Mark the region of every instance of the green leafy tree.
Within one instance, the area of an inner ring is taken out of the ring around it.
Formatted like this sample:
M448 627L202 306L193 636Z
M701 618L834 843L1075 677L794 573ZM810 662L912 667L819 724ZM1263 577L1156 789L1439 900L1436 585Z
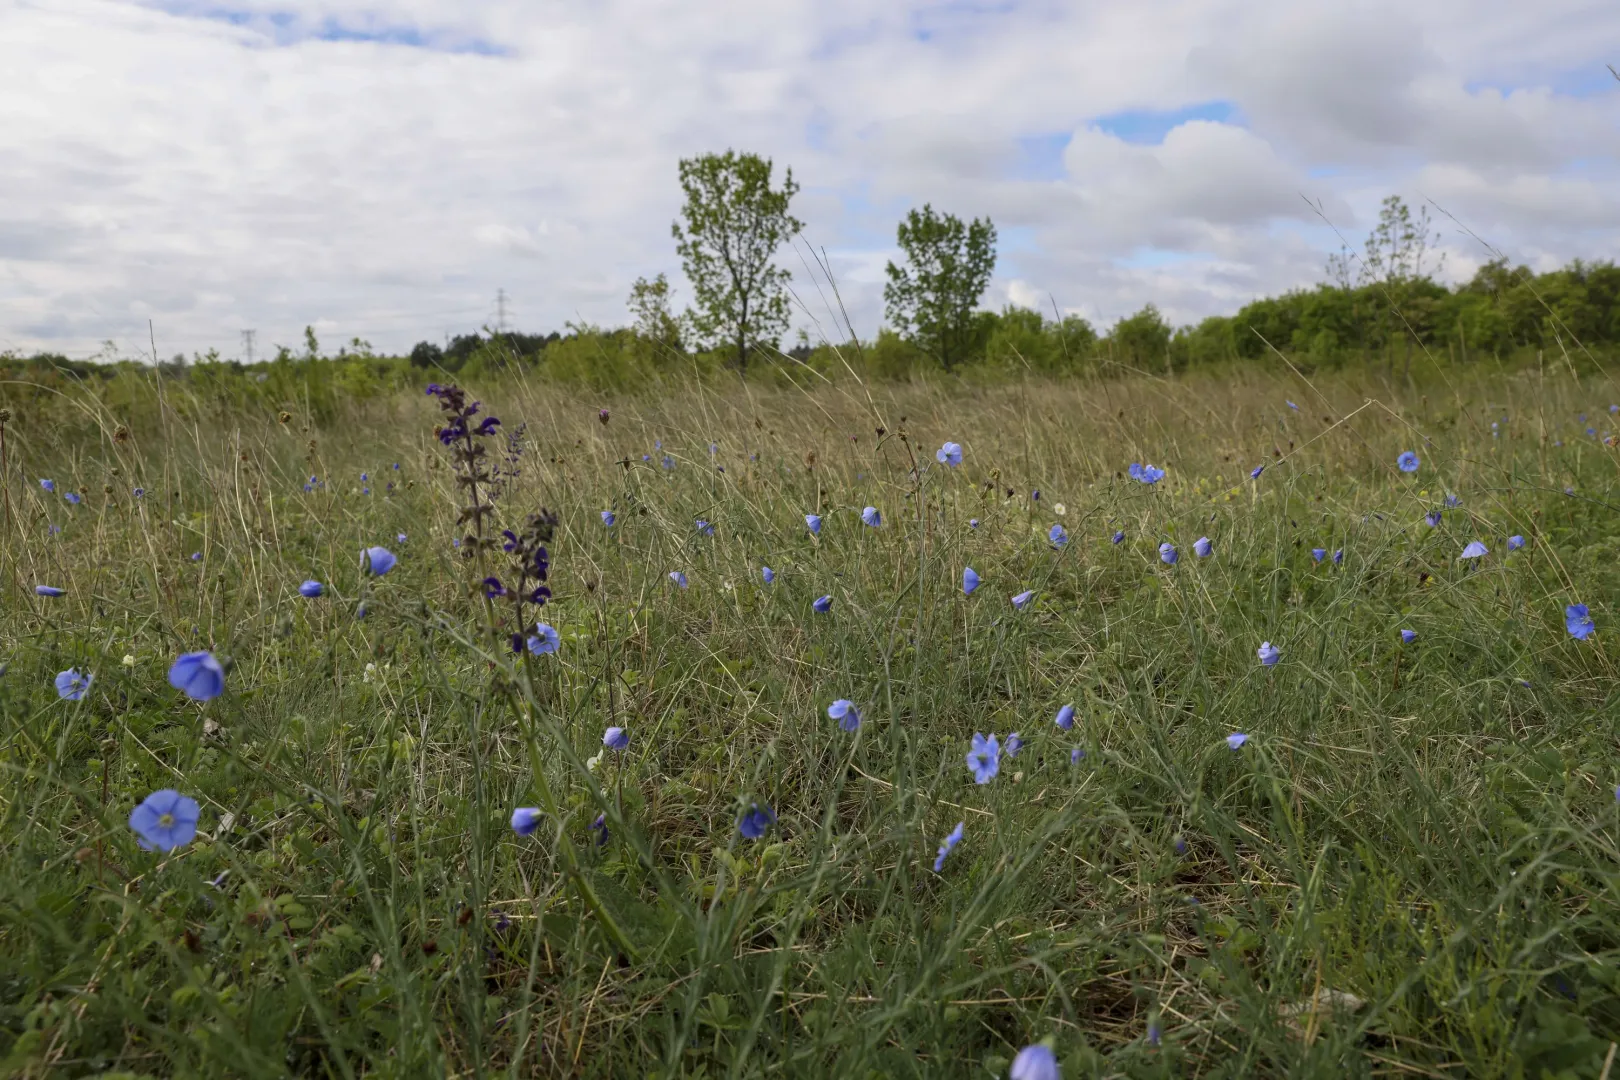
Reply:
M1149 303L1139 312L1118 321L1108 337L1117 356L1136 366L1167 362L1172 330L1155 305Z
M1397 340L1404 342L1404 367L1409 378L1412 340L1429 340L1438 316L1430 270L1425 264L1441 237L1432 231L1428 208L1422 208L1416 216L1397 194L1383 199L1378 223L1369 234L1352 276L1352 256L1347 247L1328 260L1328 275L1333 284L1346 292L1370 294L1368 304L1361 295L1352 295L1352 319L1359 326L1362 347L1387 348ZM1443 255L1433 263L1436 272L1444 261Z
M696 305L686 316L698 344L709 349L724 344L734 348L737 368L745 370L751 351L763 344L775 345L788 326L789 304L785 286L792 275L770 262L777 249L802 229L802 223L788 213L790 201L798 189L788 168L781 189L771 187L772 162L754 154L724 152L679 161L679 177L685 200L681 220L671 226L684 271L694 290Z
M634 282L627 304L634 317L633 330L640 340L651 345L656 352L666 356L680 351L682 346L679 323L670 310L670 290L666 274L660 273L653 279L639 278Z
M1009 304L999 315L989 317L990 328L985 347L985 361L994 366L1013 371L1023 370L1043 374L1061 374L1076 371L1089 364L1096 342L1096 333L1084 318L1070 314L1057 321L1048 320L1039 312Z
M887 318L895 328L949 371L973 354L987 329L984 321L974 313L995 267L996 230L989 218L977 219L966 225L952 214L939 215L927 204L919 211L913 208L897 228L897 243L906 257L907 267L887 264L888 283L884 290Z
M409 362L414 368L427 369L442 366L445 358L443 349L433 342L421 341L414 346L409 355Z

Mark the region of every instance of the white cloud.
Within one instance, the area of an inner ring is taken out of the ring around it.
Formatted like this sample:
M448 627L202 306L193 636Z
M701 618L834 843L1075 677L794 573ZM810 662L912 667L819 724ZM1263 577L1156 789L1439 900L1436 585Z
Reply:
M1422 5L1234 0L1123 0L1083 6L1052 0L979 7L934 2L577 0L544 5L442 0L62 1L0 8L0 347L92 353L106 337L143 350L151 317L162 353L214 347L235 355L240 328L257 327L260 343L297 343L306 322L394 349L487 323L497 287L508 291L517 325L547 331L573 319L620 323L632 279L678 268L668 227L678 211L677 158L729 146L768 154L800 180L804 243L780 256L825 330L838 302L808 279L805 253L826 249L844 307L861 334L875 331L895 221L913 204L994 218L1007 242L989 299L1047 309L1052 298L1105 324L1151 300L1180 322L1316 279L1333 241L1301 194L1358 243L1386 193L1431 197L1516 259L1599 257L1620 242L1616 191L1620 85L1570 96L1620 50L1612 0L1431 0ZM1188 121L1148 146L1107 134L1097 119L1124 111L1171 110L1218 99L1233 103L1235 122ZM1032 173L1024 141L1062 139L1068 147ZM1442 219L1448 245L1481 253ZM1143 262L1144 251L1197 257Z

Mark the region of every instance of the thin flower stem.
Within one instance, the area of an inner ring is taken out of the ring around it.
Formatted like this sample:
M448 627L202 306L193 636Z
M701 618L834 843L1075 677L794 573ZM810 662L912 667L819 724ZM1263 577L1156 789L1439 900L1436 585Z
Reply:
M606 933L618 949L633 962L639 956L636 949L608 911L591 884L582 872L572 844L569 840L564 820L557 810L557 804L539 754L535 720L526 701L520 715L525 729L527 747L531 762L531 771L538 789L543 807L557 826L557 848L563 859L565 872L578 891L581 899L596 917Z

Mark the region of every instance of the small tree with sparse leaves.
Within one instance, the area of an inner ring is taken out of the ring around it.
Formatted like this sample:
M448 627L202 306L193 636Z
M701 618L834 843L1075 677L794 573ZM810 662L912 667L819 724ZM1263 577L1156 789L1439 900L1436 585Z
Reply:
M658 355L667 356L679 353L682 347L679 323L670 310L670 289L666 275L660 272L654 279L637 278L633 285L627 304L634 317L633 329L638 338L652 347Z
M791 275L771 261L778 248L801 230L803 224L788 213L789 203L798 189L788 168L781 189L771 187L772 161L754 154L729 151L679 161L679 176L685 199L680 219L671 226L685 274L694 291L696 304L685 316L696 344L710 349L724 345L734 349L735 366L745 370L752 350L777 343L789 324L789 302L785 286Z

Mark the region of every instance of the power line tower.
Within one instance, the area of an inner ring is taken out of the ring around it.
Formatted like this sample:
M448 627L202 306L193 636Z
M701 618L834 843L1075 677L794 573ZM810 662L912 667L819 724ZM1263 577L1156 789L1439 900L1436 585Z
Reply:
M503 334L506 333L507 328L506 321L506 295L503 288L499 288L497 294L497 331Z
M254 362L254 353L256 333L256 329L244 329L241 332L246 358L246 362L250 367Z

